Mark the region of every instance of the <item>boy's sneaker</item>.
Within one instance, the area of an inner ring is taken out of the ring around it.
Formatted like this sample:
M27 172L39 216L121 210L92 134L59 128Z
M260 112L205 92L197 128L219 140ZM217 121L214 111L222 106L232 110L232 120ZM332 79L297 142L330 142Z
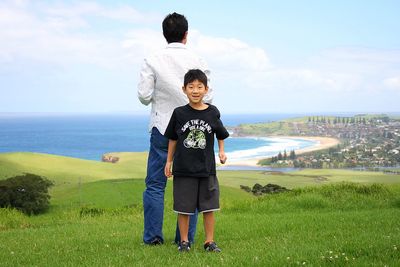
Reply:
M182 241L181 243L180 241L178 248L179 252L189 252L190 250L190 242L186 241Z
M210 242L209 242L205 244L204 245L204 249L208 252L221 252L221 250L214 241Z

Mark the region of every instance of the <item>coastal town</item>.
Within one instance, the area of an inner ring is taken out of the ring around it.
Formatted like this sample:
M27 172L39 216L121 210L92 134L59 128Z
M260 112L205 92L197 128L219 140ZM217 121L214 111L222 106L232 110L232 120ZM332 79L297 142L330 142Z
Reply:
M259 161L261 165L294 167L305 168L367 168L396 167L400 166L400 119L390 117L386 115L357 115L353 117L329 117L323 116L309 117L296 120L290 120L267 124L260 125L253 127L259 135L263 128L268 132L274 131L278 134L292 136L304 136L327 137L339 139L341 143L327 149L309 152L297 155L296 151L283 151L274 157ZM234 131L242 135L248 134L250 128L241 126Z

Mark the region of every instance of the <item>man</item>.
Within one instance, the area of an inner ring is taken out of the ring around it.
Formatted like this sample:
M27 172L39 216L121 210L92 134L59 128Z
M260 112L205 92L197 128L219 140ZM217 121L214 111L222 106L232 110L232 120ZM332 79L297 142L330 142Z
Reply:
M162 231L164 204L164 196L167 179L164 173L164 167L167 159L168 139L163 136L173 111L176 107L189 103L181 88L184 76L187 71L191 69L199 69L203 71L209 76L209 71L204 61L195 54L186 48L188 32L188 23L184 15L173 13L166 16L162 24L163 34L168 44L166 48L152 55L145 59L140 75L140 81L138 87L138 99L145 105L151 104L151 111L149 129L151 133L150 142L150 148L148 160L146 181L146 188L143 194L144 220L144 233L143 240L145 244L156 245L163 244L164 242ZM190 221L189 236L189 241L193 242L194 238L197 220L197 215L191 217ZM210 104L212 100L212 92L211 87L203 100ZM174 240L179 241L178 235Z

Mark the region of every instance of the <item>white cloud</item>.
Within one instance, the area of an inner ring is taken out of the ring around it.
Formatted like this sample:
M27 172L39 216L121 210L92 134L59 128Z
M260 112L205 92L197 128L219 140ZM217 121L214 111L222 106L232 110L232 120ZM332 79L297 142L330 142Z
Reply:
M324 51L306 61L301 65L289 67L275 68L271 71L266 73L264 79L268 84L277 86L280 90L289 91L302 89L304 92L345 93L351 92L356 93L371 93L386 90L381 81L386 77L388 73L396 72L400 67L400 51L388 51L353 47L355 48L338 48ZM263 85L261 79L259 86Z
M127 32L121 42L122 47L125 51L128 58L133 62L138 63L138 59L142 63L143 58L148 55L156 51L161 49L166 46L166 42L161 32L149 29L137 29Z
M91 2L68 6L46 7L42 5L40 11L35 5L21 5L13 4L5 6L0 6L0 62L15 63L27 61L36 64L56 64L64 66L74 64L95 64L104 67L116 67L129 65L129 60L125 56L123 36L101 30L90 20L89 16L99 16L108 21L115 20L119 22L132 22L145 24L155 19L155 15L149 14L142 14L130 7L107 8ZM137 56L143 57L143 53Z
M390 88L396 89L400 89L400 77L392 77L390 78L384 79L383 84L384 82L384 85Z
M111 8L109 7L103 6L95 2L79 2L74 5L57 5L44 8L44 13L51 16L62 17L66 18L81 17L101 17L125 22L130 23L137 23L142 24L160 22L160 16L156 14L152 13L142 13L135 9L130 6L119 6Z
M389 73L398 74L400 67L399 51L394 50L388 51L353 47L355 48L338 48L324 51L307 60L303 64L286 67L278 67L271 64L260 72L254 72L248 67L245 72L233 75L229 78L237 82L232 84L218 81L218 88L224 91L216 93L222 106L230 107L230 112L250 112L258 112L264 110L279 112L316 111L320 110L331 111L349 111L353 110L360 111L398 110L397 104L393 105L393 100L399 97L400 90L395 91L390 89L398 88L400 79L396 76L387 79ZM236 96L231 93L236 92Z
M43 6L43 12L48 15L52 16L63 17L73 17L77 16L78 17L88 15L94 15L101 14L104 9L101 6L94 2L78 2L77 4L71 5L60 4L60 3L53 6Z
M375 96L378 102L385 94L399 92L400 84L400 50L385 50L356 47L344 47L325 50L303 61L301 65L279 66L270 60L269 53L260 47L251 45L236 38L226 38L209 36L195 29L190 29L188 46L206 59L212 71L212 84L217 88L216 93L217 101L237 112L249 110L257 111L267 108L276 109L280 100L284 98L293 105L298 100L303 100L297 108L304 110L313 105L320 107L332 105L328 98L335 96L344 96L351 98ZM131 6L108 7L94 2L78 2L72 5L62 4L47 4L25 1L7 1L0 5L0 72L20 72L42 67L47 70L59 67L61 71L72 71L82 65L90 65L116 73L132 73L123 83L128 84L135 90L135 77L145 56L154 51L160 49L166 45L159 26L163 16L152 13L139 12ZM116 23L116 31L104 30L97 24L100 19L103 24ZM265 99L273 102L266 108ZM157 25L158 30L154 30L153 25ZM40 74L47 77L48 72ZM0 79L6 79L4 74ZM108 81L112 83L121 81Z
M225 38L208 36L203 34L196 30L189 31L188 39L189 37L188 46L190 47L204 57L208 61L210 65L214 65L225 71L247 71L257 72L266 70L271 65L268 57L264 50L258 47L251 46L244 42L234 38Z

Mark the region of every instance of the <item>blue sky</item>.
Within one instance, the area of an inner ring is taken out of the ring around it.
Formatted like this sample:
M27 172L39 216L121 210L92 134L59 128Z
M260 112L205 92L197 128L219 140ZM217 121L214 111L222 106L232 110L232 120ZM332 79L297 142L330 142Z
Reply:
M212 71L211 83L215 91L215 103L223 113L399 112L400 86L400 27L400 1L288 1L216 1L44 1L6 0L0 2L0 112L124 112L147 113L150 108L144 106L137 100L136 93L140 67L145 56L165 46L161 30L161 22L165 15L174 11L185 14L189 21L189 37L188 46L206 59Z

